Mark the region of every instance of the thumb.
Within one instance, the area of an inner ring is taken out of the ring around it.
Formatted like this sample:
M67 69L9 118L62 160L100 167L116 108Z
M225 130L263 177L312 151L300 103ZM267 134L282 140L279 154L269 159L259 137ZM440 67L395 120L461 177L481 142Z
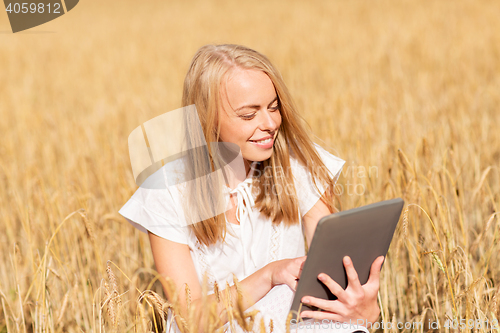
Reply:
M307 256L303 256L303 257L298 258L301 259L300 266L300 272L301 272L304 266Z
M305 256L301 256L303 257L298 257L294 259L295 264L302 266L304 263L307 257Z
M370 272L369 279L366 283L374 283L377 287L379 284L380 274L382 266L385 260L385 256L378 256L374 261L371 266Z

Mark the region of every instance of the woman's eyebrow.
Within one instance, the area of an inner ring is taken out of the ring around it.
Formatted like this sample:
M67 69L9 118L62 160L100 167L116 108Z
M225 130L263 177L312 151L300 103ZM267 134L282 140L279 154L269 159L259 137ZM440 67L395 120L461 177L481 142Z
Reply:
M235 112L237 112L243 109L247 108L251 108L256 109L260 108L260 105L254 104L252 105L246 105L242 106L237 109L235 109ZM277 96L267 105L269 106L273 104L278 98Z
M248 108L256 108L256 109L260 108L260 105L245 105L243 106L242 106L235 110L235 112L237 112L243 109Z

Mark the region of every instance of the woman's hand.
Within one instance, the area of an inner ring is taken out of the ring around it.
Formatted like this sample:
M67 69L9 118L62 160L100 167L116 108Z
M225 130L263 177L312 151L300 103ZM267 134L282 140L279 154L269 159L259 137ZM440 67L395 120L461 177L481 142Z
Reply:
M369 278L366 284L361 285L356 271L350 258L346 256L344 259L344 266L346 270L348 281L348 285L345 290L336 282L327 275L323 273L319 274L318 279L327 286L330 290L338 299L333 301L321 299L310 296L304 296L301 301L310 306L316 306L324 311L302 311L301 316L306 318L323 319L327 319L340 322L349 322L350 320L355 324L359 318L364 323L377 321L380 311L377 301L379 286L380 271L384 260L383 256L377 258L372 264Z
M278 260L267 265L269 272L269 276L271 283L271 287L282 284L287 284L295 292L297 285L302 269L306 256L298 257L299 258Z

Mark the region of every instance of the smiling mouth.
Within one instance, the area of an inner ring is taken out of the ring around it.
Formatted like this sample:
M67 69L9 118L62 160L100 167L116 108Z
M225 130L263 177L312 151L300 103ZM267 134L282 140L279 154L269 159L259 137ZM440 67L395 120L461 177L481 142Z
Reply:
M265 144L269 143L274 139L271 137L266 139L260 140L251 140L249 141L257 143L261 144Z

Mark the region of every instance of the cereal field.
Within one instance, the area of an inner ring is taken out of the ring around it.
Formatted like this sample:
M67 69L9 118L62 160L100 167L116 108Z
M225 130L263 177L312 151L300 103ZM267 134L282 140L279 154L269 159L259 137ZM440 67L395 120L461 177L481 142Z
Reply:
M384 325L379 332L459 331L444 327L447 319L452 323L466 323L463 331L492 332L491 322L500 316L500 266L498 262L500 227L500 2L493 0L406 0L230 1L108 1L82 0L69 14L25 32L11 34L6 12L0 13L0 263L0 332L150 332L161 319L164 305L147 237L130 226L117 212L136 189L128 157L127 137L134 128L156 116L180 107L182 81L194 52L206 43L234 43L249 46L267 55L278 67L317 140L347 163L339 182L342 190L341 205L343 210L399 196L407 203L383 269L379 299ZM397 322L419 324L398 329Z

